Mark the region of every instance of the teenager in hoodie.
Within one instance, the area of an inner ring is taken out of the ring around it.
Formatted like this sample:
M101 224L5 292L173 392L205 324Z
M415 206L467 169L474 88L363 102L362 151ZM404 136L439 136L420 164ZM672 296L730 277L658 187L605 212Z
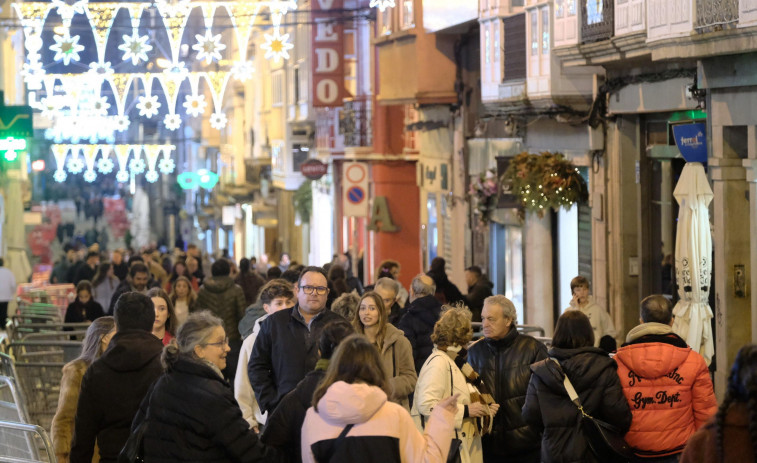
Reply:
M624 434L631 425L631 413L623 393L617 373L617 366L605 351L594 347L593 331L588 318L580 311L567 311L558 319L549 358L531 365L532 372L525 403L522 410L524 420L542 432L541 462L581 463L603 463L591 451L580 423L581 417L580 411L570 399L562 381L566 375L578 394L585 413L615 426Z
M194 311L208 310L224 321L224 328L229 338L229 346L231 350L227 357L227 366L222 373L233 383L235 377L236 369L242 341L238 328L239 323L244 316L247 305L242 288L236 284L230 276L231 268L229 262L224 259L218 259L211 266L211 278L206 278L198 293Z
M403 407L388 400L389 385L377 350L363 335L352 335L343 341L337 349L322 381L313 395L313 407L307 410L301 436L302 463L321 462L366 461L367 457L373 455L375 460L385 463L416 462L441 463L446 462L453 436L454 418L457 408L457 394L447 398L438 403L428 420L423 434L418 430L409 414ZM338 442L338 436L346 430L343 441Z

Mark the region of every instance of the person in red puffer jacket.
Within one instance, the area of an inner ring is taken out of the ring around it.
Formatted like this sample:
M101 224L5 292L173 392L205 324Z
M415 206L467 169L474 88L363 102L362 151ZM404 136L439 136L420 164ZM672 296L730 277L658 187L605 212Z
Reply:
M615 357L622 386L633 416L631 427L625 438L626 442L635 449L636 455L646 462L677 462L687 441L717 410L717 403L707 365L701 355L691 349L686 342L672 331L672 310L670 302L663 295L651 295L641 302L641 324L628 333L625 344L619 349Z

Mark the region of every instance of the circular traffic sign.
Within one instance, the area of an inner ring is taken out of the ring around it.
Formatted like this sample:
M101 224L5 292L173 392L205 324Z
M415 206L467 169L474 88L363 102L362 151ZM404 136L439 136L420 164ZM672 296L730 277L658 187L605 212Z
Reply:
M360 164L352 164L346 169L345 174L346 179L353 183L359 183L365 178L366 174L366 170L364 166Z
M365 197L365 192L360 186L355 186L350 188L347 192L347 198L349 202L356 205L362 203Z

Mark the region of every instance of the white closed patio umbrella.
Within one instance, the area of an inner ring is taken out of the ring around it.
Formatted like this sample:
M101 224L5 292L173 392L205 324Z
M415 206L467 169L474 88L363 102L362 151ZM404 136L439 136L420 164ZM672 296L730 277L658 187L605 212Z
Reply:
M701 354L709 366L714 354L714 347L711 324L713 313L708 302L711 281L712 265L712 240L708 207L713 197L713 193L707 180L702 163L692 162L685 165L674 191L674 197L680 205L676 237L675 256L676 280L680 299L673 311L675 318L672 330L680 336L695 350Z

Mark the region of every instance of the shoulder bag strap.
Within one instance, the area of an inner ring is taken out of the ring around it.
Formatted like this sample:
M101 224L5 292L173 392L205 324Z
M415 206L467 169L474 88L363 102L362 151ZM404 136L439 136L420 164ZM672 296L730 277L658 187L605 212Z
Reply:
M352 428L355 424L349 424L345 426L332 445L329 453L327 461L331 461L336 452L342 444L348 433Z
M453 376L453 371L452 373L451 365L448 364L448 366L450 374L450 396L454 396ZM458 433L456 428L455 431L455 438L458 439Z
M392 366L393 370L392 377L396 377L397 375L396 367L395 348L395 344L397 343L392 343Z
M554 358L550 357L550 360L554 362L558 367L563 374L563 385L568 394L570 399L583 415L587 417L592 418L584 410L577 393L575 389L567 375L563 370L559 362Z

